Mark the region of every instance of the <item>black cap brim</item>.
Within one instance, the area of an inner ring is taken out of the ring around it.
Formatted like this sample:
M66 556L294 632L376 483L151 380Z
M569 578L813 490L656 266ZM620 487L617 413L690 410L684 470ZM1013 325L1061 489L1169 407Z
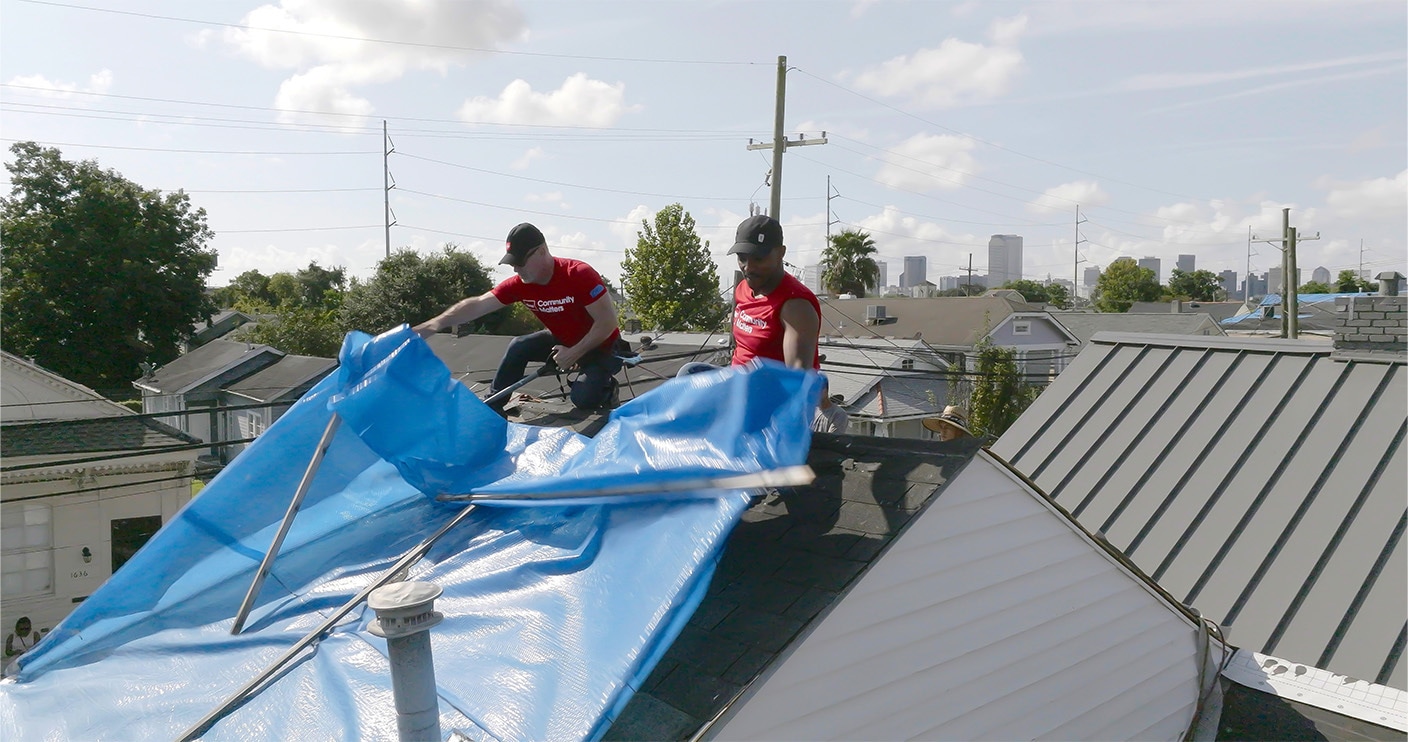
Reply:
M734 244L727 252L727 254L736 254L761 257L770 254L773 248L769 246L764 246L749 242L740 242Z

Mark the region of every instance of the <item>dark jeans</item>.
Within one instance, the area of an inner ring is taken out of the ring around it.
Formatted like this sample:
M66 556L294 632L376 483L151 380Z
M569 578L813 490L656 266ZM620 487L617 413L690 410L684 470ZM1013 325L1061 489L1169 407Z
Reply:
M613 376L622 368L622 361L617 356L615 348L590 350L578 363L578 376L571 382L570 398L574 406L581 409L599 409L609 401L613 385ZM546 362L551 356L552 348L560 342L548 331L544 330L515 338L506 349L491 387L491 394L509 386L526 375L526 367L529 362ZM502 411L503 401L494 406Z

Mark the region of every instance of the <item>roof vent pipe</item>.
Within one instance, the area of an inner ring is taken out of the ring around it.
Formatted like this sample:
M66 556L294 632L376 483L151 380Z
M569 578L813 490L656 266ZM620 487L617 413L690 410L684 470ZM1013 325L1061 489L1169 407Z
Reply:
M442 589L434 583L413 581L389 584L376 589L368 597L368 606L376 612L377 621L369 626L371 633L387 639L399 741L404 742L440 741L441 737L439 721L439 701L435 680L429 629L443 620L443 614L433 610L434 600L441 595Z
M1405 276L1395 271L1386 271L1375 276L1379 283L1379 295L1384 296L1398 296L1400 292L1400 286Z

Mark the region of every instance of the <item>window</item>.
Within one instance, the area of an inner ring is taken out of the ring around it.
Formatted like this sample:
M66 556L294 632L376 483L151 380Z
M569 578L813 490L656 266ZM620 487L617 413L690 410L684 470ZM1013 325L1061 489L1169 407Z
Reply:
M901 370L913 370L915 366L915 361L910 358L906 358L901 360Z
M7 599L28 596L49 594L53 592L53 542L50 507L45 505L24 505L5 508L3 515L3 530L0 534L3 551L0 555L0 597Z
M111 545L112 569L114 573L142 547L162 526L161 515L129 518L111 520Z
M1013 335L1031 335L1031 321L1013 321Z

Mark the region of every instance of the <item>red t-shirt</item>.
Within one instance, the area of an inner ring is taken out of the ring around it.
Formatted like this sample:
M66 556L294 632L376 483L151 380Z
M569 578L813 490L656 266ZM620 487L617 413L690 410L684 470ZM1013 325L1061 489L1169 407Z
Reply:
M746 281L739 281L734 293L733 335L736 342L731 364L741 365L756 357L769 358L784 363L783 348L784 328L781 319L782 306L789 300L801 298L809 302L820 320L821 312L819 303L814 293L793 276L785 273L781 282L771 293L764 296L756 296ZM813 368L819 368L819 348L814 351Z
M534 314L562 345L573 346L580 342L591 329L594 322L586 307L607 295L606 286L595 269L583 262L556 256L552 276L547 284L529 284L515 274L494 287L491 292L498 301L506 305L520 301ZM619 328L600 347L607 348L619 338Z

